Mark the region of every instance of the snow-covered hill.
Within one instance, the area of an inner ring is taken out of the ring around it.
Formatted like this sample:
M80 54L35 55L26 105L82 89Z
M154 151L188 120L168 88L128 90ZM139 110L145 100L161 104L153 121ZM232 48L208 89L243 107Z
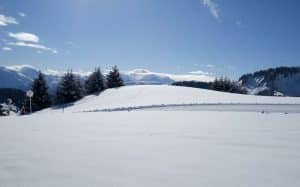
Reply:
M84 111L91 111L108 109L125 108L138 107L166 105L195 104L300 104L300 98L286 97L280 97L260 96L248 95L234 94L214 91L203 89L182 87L163 85L140 85L136 86L127 86L116 89L109 89L98 95L94 95L88 96L66 108L65 111L75 112ZM53 112L53 109L48 109L41 112Z
M300 156L299 136L300 128L300 115L287 113L237 112L201 111L164 111L80 112L106 108L191 103L250 103L291 104L300 103L300 98L278 97L269 97L232 94L200 89L160 85L144 85L140 86L127 86L116 89L110 89L97 96L90 96L83 99L66 108L64 113L59 110L48 109L34 114L20 117L15 116L0 118L0 164L0 176L1 186L26 186L35 187L70 186L75 187L84 186L165 187L180 187L185 186L194 187L203 186L218 187L222 186L227 187L239 186L252 187L266 187L283 186L292 187L300 185L299 168Z
M152 72L147 70L141 69L136 69L131 71L121 71L121 74L124 80L125 84L129 85L152 84L170 84L176 81L192 80L208 82L206 81L212 81L214 78L208 75L196 75L190 74L182 75L168 74ZM32 83L33 79L37 77L39 70L33 66L27 65L19 65L17 66L0 66L0 88L18 88L16 89L26 90L30 88ZM58 82L65 72L47 69L42 71L45 75L47 82L51 92L54 92L56 88ZM83 80L91 73L89 72L73 72Z
M248 89L249 93L253 94L266 95L275 95L296 96L300 96L300 84L299 86L300 78L300 67L280 67L278 68L270 69L259 71L249 74L243 75L240 79L240 81L244 87Z

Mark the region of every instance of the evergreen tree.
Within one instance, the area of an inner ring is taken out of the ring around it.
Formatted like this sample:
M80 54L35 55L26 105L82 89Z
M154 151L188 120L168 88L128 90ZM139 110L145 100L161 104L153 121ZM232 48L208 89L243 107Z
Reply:
M78 100L82 98L82 87L79 79L75 77L75 75L71 72L73 71L68 71L62 78L59 84L58 85L56 95L56 102L59 104L70 103Z
M44 76L40 71L38 75L38 76L34 81L32 86L32 90L34 93L33 97L32 98L32 107L33 111L35 111L43 109L49 107L51 104L50 95L49 97L47 84Z
M96 68L94 72L89 76L85 83L85 88L86 94L89 94L98 93L104 90L105 88L103 75L102 74L100 68Z
M212 84L211 87L212 90L220 90L221 88L220 82L222 81L220 81L221 79L216 78Z
M124 84L118 69L115 65L106 77L107 83L107 87L110 88L115 88L123 86Z

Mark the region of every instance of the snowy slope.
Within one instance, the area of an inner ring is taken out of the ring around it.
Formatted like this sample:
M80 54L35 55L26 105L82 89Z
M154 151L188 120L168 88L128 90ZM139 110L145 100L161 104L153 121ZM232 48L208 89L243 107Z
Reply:
M300 98L284 97L272 97L262 96L244 95L227 93L195 88L180 87L164 85L141 85L137 86L127 86L116 89L109 89L97 96L94 95L88 96L77 102L73 105L65 109L65 111L77 112L78 111L86 111L118 108L135 107L156 105L185 104L202 104L206 103L217 104L262 104L300 104ZM47 109L46 111L54 112L51 110Z
M140 186L175 187L187 186L192 187L204 186L217 187L221 186L226 187L238 186L251 187L267 187L282 186L289 187L300 186L300 149L299 143L300 139L300 115L287 113L234 112L200 111L163 111L99 112L79 112L100 109L120 107L191 103L239 103L300 104L300 98L282 97L268 97L232 94L201 89L160 85L143 85L141 86L127 86L116 89L107 90L98 96L88 96L66 108L64 113L56 109L47 109L32 115L4 117L0 118L0 177L1 185L10 187L25 186L35 187L70 186L75 187L88 186L92 187L105 186L140 187Z
M185 74L181 75L158 73L147 70L141 69L136 69L131 71L121 71L122 78L124 79L125 84L129 85L150 84L170 84L175 81L194 80L207 82L208 81L212 81L214 78L209 75L201 75ZM24 91L30 89L33 79L37 77L39 70L33 66L27 65L18 65L14 66L0 66L0 88L15 88L20 89ZM46 80L50 89L50 92L54 93L55 90L60 79L64 73L63 71L59 71L48 69L42 71L45 75ZM89 72L72 72L83 80L91 73Z
M292 114L274 114L222 112L142 112L81 113L46 114L18 117L0 118L0 182L0 186L7 187L61 187L103 187L220 187L300 187L300 122L300 116Z

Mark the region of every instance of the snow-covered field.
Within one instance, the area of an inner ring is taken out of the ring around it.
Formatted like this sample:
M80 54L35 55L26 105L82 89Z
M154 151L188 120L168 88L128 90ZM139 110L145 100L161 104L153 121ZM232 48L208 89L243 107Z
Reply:
M300 114L284 114L274 113L268 114L254 113L218 112L164 111L132 111L134 112L86 113L44 114L22 117L0 118L0 125L0 186L11 187L26 186L30 187L77 186L126 186L130 187L151 186L179 186L216 186L270 187L279 186L300 186Z
M271 108L299 110L300 98L287 98L264 97L230 94L205 90L179 87L163 86L131 86L106 91L100 95L87 97L65 109L64 113L59 109L48 109L30 116L16 117L0 117L0 187L20 187L87 186L91 187L106 186L138 187L145 186L175 187L190 186L231 187L235 186L248 187L289 187L300 186L300 113L272 112L264 113L249 109L249 107L266 106ZM128 109L128 107L142 108L143 110L129 110L109 112L81 112L86 111L120 108ZM187 106L181 104L204 104L208 106L220 106L220 110L206 109L199 105L191 105ZM245 107L242 112L238 112L241 108L231 111L224 110L224 107ZM164 109L158 106L165 105Z

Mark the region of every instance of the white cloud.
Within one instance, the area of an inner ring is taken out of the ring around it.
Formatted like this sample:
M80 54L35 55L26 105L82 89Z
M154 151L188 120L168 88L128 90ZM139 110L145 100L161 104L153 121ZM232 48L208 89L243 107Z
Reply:
M20 12L17 14L21 17L26 17L26 14L22 12Z
M17 20L15 18L7 16L0 14L0 26L6 26L10 24L18 24Z
M16 46L26 47L33 48L41 50L48 51L52 53L58 53L56 49L50 48L40 44L31 43L23 42L11 42L7 44L11 45Z
M8 42L4 41L9 45L14 46L27 47L31 48L38 49L37 53L41 53L41 51L47 51L55 54L59 52L56 49L48 47L39 43L40 42L40 38L36 35L31 33L22 32L14 33L10 32L9 31L8 36L15 39L17 41L13 42ZM18 24L18 23L15 18L11 17L9 17L0 14L0 26L5 26L9 24ZM3 47L2 50L7 51L13 50L11 48L7 47ZM19 16L24 17L26 16L26 14L21 12L18 12Z
M19 33L8 33L8 37L9 36L13 38L14 38L19 41L30 42L38 43L40 39L39 38L37 35L30 33L21 32Z
M201 71L203 70L199 70L195 71L189 72L189 74L202 75L209 75L212 73Z
M214 18L215 17L217 19L219 19L219 8L218 3L217 5L214 1L213 3L213 0L202 0L203 5L207 7Z
M57 53L57 50L53 48L46 47L46 46L39 43L40 39L37 35L30 33L21 32L17 33L8 33L8 35L16 40L16 42L9 42L6 44L16 46L34 48L39 50L37 51L47 51L53 53Z
M5 51L12 51L12 48L8 47L3 47L2 50Z

